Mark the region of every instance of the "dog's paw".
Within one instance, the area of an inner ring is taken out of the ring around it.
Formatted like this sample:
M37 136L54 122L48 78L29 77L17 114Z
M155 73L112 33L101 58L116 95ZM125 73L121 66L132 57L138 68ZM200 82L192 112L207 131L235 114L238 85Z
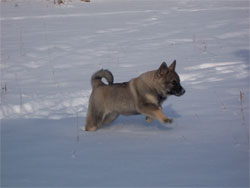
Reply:
M149 123L153 122L155 120L150 117L146 116L146 122Z
M166 118L164 121L164 123L172 123L173 121L173 119L171 118Z
M97 130L97 128L95 127L90 127L86 126L85 129L85 131L93 132Z

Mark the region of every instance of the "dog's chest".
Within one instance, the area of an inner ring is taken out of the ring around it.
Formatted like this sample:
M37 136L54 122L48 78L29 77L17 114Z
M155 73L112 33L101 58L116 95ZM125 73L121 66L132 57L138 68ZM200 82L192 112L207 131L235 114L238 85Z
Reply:
M156 96L151 94L146 94L145 97L146 101L149 103L157 105L160 105L168 98L161 95Z
M159 101L158 101L157 97L153 96L155 95L150 94L146 94L145 97L147 101L147 102L158 105Z

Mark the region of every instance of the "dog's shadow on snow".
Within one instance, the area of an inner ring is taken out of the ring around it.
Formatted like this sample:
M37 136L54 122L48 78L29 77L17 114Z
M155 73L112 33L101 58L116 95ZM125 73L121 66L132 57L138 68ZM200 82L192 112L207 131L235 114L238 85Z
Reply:
M165 125L156 120L155 120L151 122L150 123L146 122L145 117L144 115L138 115L124 116L120 115L115 121L108 125L107 125L100 130L102 130L108 131L106 130L125 131L158 131L156 130L163 131L167 131L172 130L175 124L175 119L181 117L179 113L176 111L174 109L171 104L164 107L163 108L163 112L167 117L172 118L173 118L173 123L171 124L165 124Z

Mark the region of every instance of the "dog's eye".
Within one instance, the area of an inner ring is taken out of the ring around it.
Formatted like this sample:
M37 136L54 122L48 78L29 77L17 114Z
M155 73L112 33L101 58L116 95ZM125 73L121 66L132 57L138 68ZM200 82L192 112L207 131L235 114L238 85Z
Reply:
M175 85L173 86L177 85L177 83L174 79L174 81L172 81L172 85Z

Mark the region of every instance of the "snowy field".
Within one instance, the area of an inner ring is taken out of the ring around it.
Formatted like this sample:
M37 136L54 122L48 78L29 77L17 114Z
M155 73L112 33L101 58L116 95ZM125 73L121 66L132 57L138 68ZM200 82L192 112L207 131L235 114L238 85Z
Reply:
M1 187L182 187L249 187L249 8L249 0L91 0L90 4L76 0L68 1L63 5L54 5L53 0L1 0L1 109L0 113L1 123ZM82 131L84 127L89 95L91 91L90 80L92 73L102 68L113 71L115 82L124 82L146 71L157 69L164 60L169 64L175 59L177 60L177 69L186 92L182 97L171 97L163 104L164 114L175 119L172 124L163 125L155 121L147 125L143 116L120 117L111 125L93 133Z

